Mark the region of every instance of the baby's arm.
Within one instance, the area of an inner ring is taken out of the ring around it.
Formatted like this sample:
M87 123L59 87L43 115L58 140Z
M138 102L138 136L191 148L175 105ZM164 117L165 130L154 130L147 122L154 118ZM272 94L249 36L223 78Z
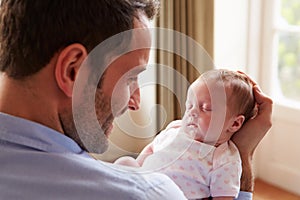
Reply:
M151 143L147 145L142 151L136 159L136 163L137 162L139 166L143 166L142 165L144 161L149 155L153 154L153 143Z
M168 131L171 129L176 129L181 127L181 120L176 120L174 121L173 121L167 126L165 130L164 130L157 136L155 138L152 142L145 147L136 159L139 165L142 166L142 163L143 165L145 159L150 155L154 153L154 145L160 144L167 139L166 134L166 133L170 134L169 133Z
M124 156L119 158L113 163L116 164L123 165L133 167L140 167L140 166L136 160L132 157L128 156Z
M172 122L171 122L164 131L161 132L159 136L158 136L150 143L143 149L136 159L133 158L128 156L122 157L116 160L114 163L117 164L123 165L136 167L140 167L143 165L144 161L149 155L153 154L153 145L159 143L160 143L160 141L165 139L165 136L161 137L159 137L165 134L162 134L170 129L173 129L180 128L181 124L181 120L177 120Z
M128 156L124 156L117 159L114 163L115 164L123 165L133 167L141 167L143 163L147 156L151 155L153 153L152 144L152 142L145 147L136 159L135 159L132 157Z

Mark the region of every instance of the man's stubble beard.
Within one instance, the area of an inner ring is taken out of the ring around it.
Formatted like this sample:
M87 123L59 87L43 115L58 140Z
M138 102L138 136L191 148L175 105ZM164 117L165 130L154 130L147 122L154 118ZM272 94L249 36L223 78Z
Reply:
M111 109L111 102L110 98L106 98L100 88L97 88L95 96L95 111L92 106L87 104L88 101L84 101L79 105L72 108L71 104L68 108L64 108L62 112L59 114L60 122L64 132L64 134L72 139L84 150L91 153L102 153L106 151L108 147L108 138L107 140L108 131L114 119ZM95 115L91 115L96 111L98 125L91 123L91 118ZM73 109L80 109L76 112L80 116L76 116L76 119L80 119L80 122L75 123L73 113ZM89 93L88 91L84 93Z

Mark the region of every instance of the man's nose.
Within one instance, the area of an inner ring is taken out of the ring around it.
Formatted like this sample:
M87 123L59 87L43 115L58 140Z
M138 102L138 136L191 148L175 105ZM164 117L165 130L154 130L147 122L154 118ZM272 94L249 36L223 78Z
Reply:
M129 99L128 108L131 110L138 110L140 107L140 91L139 87L135 88L133 91L132 93L131 91L130 101Z

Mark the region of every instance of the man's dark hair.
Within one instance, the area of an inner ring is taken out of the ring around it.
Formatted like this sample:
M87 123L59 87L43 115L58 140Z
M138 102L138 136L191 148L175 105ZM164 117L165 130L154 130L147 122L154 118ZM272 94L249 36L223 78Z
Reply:
M47 65L56 52L73 43L79 43L85 46L88 52L89 52L97 45L106 39L116 34L133 28L133 21L134 17L138 17L137 11L142 11L148 18L152 18L156 13L158 3L154 0L51 0L1 0L0 15L0 70L12 78L19 79L32 75Z

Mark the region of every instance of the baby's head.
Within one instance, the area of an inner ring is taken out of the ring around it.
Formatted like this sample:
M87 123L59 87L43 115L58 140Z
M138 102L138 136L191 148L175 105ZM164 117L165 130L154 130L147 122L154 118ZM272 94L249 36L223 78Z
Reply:
M194 136L197 140L218 145L229 140L234 133L239 130L244 122L251 118L254 114L255 100L253 94L252 83L246 76L240 73L222 69L211 70L202 74L189 88L186 103L186 111L183 118L185 131L191 131L195 134Z

